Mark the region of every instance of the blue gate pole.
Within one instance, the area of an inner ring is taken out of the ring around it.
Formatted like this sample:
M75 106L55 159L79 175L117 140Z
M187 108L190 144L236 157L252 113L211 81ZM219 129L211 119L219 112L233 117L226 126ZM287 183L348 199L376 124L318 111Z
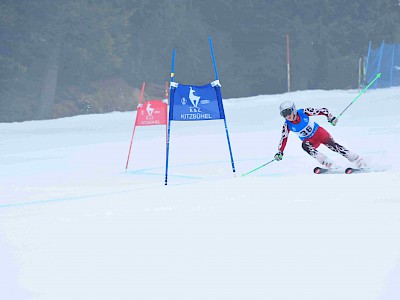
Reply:
M228 145L230 155L232 170L235 175L235 168L233 156L231 146L228 130L227 125L225 114L223 114L223 117L225 129ZM216 62L215 58L214 53L211 36L208 37L209 42L213 65L216 78L216 80L219 80L218 71L217 72ZM217 86L216 89L219 94L221 104L222 106L222 95L219 86ZM221 108L220 106L220 110L221 112Z
M395 56L394 61L395 59L395 64L398 65L400 64L400 44L396 44L398 45L395 45ZM396 72L394 75L394 84L396 85L400 85L400 80L399 82L400 76L400 74L397 74L400 72Z
M366 78L367 76L366 80L369 82L368 75L368 69L370 54L371 51L372 41L370 41L369 44L367 58L365 70Z
M167 130L166 151L166 158L165 179L165 185L167 185L168 179L168 168L169 154L170 134L170 129L171 121L173 114L173 104L174 106L173 99L173 95L175 91L176 90L171 87L171 82L175 81L174 80L174 70L175 60L176 50L174 49L172 53L172 63L170 81L170 90L169 97L170 95L169 104L169 111L168 126Z
M394 66L394 60L395 48L395 44L393 44L392 57L391 67L390 80L390 88L392 85L393 74Z
M384 43L386 42L382 41L381 47L380 49L379 58L377 70L377 72L378 74L380 69L382 57L383 53ZM376 81L375 86L375 90L377 87L378 81L377 83Z
M216 80L219 80L218 72L217 70L215 58L214 53L212 42L211 36L208 37L209 41L210 48L212 59L213 65L216 78Z

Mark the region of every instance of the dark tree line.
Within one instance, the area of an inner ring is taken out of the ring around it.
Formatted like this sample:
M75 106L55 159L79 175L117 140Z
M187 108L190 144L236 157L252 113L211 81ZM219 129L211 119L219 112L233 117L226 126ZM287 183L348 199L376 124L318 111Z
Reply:
M377 46L382 41L400 43L400 4L398 0L350 0L249 0L245 1L211 0L196 1L186 0L66 0L1 0L0 8L0 122L5 122L42 119L79 114L134 109L142 82L161 87L169 80L172 48L176 50L175 80L182 83L205 84L215 79L210 54L207 37L212 36L218 69L224 98L230 98L266 94L281 93L287 91L286 68L286 34L290 34L291 58L291 90L316 89L353 88L357 86L358 58L366 55L369 40Z

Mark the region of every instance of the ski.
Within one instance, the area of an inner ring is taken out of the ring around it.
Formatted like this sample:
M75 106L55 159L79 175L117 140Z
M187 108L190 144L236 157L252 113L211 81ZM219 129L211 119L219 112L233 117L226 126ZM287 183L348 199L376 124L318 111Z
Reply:
M319 167L315 167L314 170L313 170L315 174L333 174L341 173L343 172L343 168L342 170L334 169L330 169ZM344 170L345 175L346 174L350 174L358 172L358 173L367 172L369 171L366 169L362 169L349 167Z
M351 174L357 172L365 172L369 171L367 169L363 169L348 167L347 169L346 167L345 173L347 174Z
M331 169L320 167L315 167L313 171L314 171L315 174L338 174L343 173L344 170L341 168L331 168Z
M314 170L313 170L315 174L320 174L327 173L331 170L330 169L318 167L315 167Z

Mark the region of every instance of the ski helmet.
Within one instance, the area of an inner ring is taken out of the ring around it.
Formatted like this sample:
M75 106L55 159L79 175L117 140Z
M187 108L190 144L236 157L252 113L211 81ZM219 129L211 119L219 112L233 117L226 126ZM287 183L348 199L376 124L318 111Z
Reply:
M297 112L295 105L293 101L286 101L282 103L281 104L279 108L280 110L280 115L283 117L285 117L289 115L290 115L293 111L296 116Z

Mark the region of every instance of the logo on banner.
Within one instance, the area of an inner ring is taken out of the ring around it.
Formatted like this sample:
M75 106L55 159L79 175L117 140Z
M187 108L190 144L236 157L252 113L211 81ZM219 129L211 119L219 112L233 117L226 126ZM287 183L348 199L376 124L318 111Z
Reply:
M196 96L194 93L196 92L194 90L191 86L190 88L189 95L189 99L192 104L192 106L190 108L190 112L201 112L200 108L198 108L198 104L200 99L200 96Z
M199 104L203 105L205 104L209 104L211 100L207 99L202 99L201 96L197 95L196 91L193 87L189 87L189 94L188 96L190 104L189 105L189 113L182 113L180 114L180 118L184 120L197 120L212 119L212 118L211 114L202 112L202 108ZM182 105L184 106L188 103L188 99L187 101L186 97L182 97L181 100Z
M151 103L149 102L148 101L146 108L146 110L148 114L149 119L151 116L152 118L153 111L154 113L154 108L151 107Z

